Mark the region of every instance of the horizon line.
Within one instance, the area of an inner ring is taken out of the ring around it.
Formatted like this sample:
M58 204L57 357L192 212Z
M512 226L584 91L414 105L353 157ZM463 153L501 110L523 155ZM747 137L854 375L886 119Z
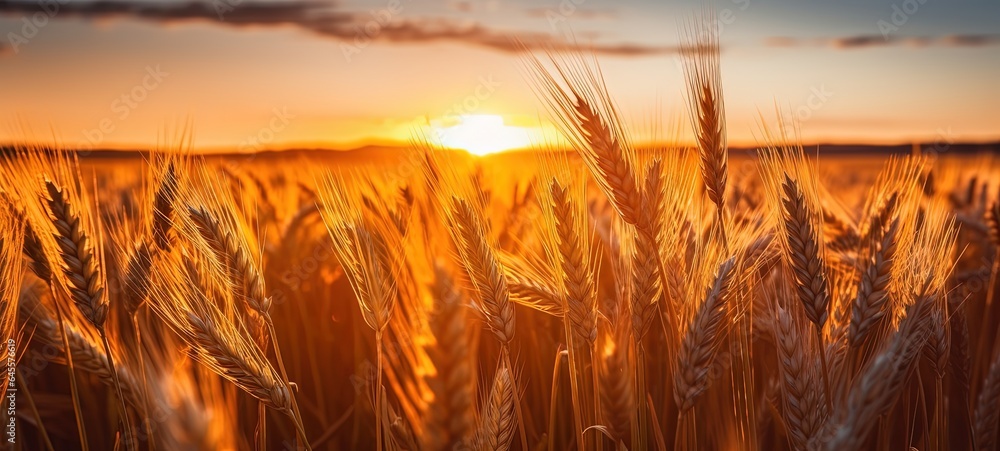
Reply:
M251 151L242 151L234 147L193 147L184 151L193 155L216 156L236 156L301 152L317 152L348 153L362 151L366 149L389 150L405 150L413 148L412 144L400 142L374 143L337 146L313 146L307 145L267 148ZM897 149L917 146L924 147L931 146L945 150L954 147L967 147L982 146L1000 150L1000 139L994 140L976 140L944 142L940 141L919 141L884 143L847 142L843 143L829 142L793 143L805 149L816 148L838 148L842 150L850 148ZM0 152L5 153L16 150L29 150L54 152L74 152L78 154L100 153L105 154L118 153L127 154L157 152L156 146L113 146L93 148L87 148L46 144L31 144L0 142ZM507 149L491 153L491 155L542 151L563 152L573 152L572 148L568 146L555 147L551 146L529 146L527 147ZM697 147L694 143L649 142L633 145L638 151L658 147L682 149ZM767 147L766 143L751 145L729 145L728 151L747 152ZM435 149L446 151L467 151L466 149L435 146Z

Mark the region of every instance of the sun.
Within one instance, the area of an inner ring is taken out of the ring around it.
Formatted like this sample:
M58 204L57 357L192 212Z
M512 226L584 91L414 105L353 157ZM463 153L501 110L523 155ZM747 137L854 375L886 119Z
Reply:
M445 127L434 127L435 132L441 144L446 147L465 150L474 155L485 155L502 151L528 147L530 143L528 130L522 127L510 126L505 124L502 115L477 114L475 115L463 115L458 118L458 123Z

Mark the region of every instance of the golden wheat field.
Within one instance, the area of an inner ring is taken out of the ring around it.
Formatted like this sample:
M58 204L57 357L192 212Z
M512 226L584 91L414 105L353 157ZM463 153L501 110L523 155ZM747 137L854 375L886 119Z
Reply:
M537 93L570 147L476 157L439 149L430 141L415 139L411 148L380 159L335 155L208 157L190 152L184 139L134 157L105 158L19 145L0 159L0 320L8 348L5 432L16 431L15 449L34 450L660 450L997 450L1000 419L1000 308L996 299L1000 238L1000 163L989 156L952 154L947 147L918 145L903 155L827 155L803 147L783 119L762 120L760 146L749 152L729 152L717 43L709 39L688 56L685 76L693 145L642 146L634 142L594 64L585 59L524 60Z

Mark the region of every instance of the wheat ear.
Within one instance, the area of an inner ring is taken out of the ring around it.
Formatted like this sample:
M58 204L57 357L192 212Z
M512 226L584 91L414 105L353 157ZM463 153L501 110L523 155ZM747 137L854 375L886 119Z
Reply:
M22 296L18 307L22 318L25 323L35 327L35 336L44 344L72 354L76 368L95 375L110 388L115 388L115 379L111 373L116 370L118 379L121 383L125 400L136 409L142 409L145 394L140 383L125 365L113 369L102 346L94 342L69 322L64 322L63 327L67 337L65 342L59 328L58 322L36 298ZM68 352L64 343L69 345Z
M83 229L83 221L73 210L67 194L51 180L46 180L45 185L48 195L47 201L53 225L56 231L54 235L64 264L64 273L70 285L68 287L72 300L84 317L95 326L101 336L109 363L112 369L111 374L114 381L125 431L125 439L128 449L133 450L137 446L133 438L126 402L114 363L109 340L104 328L109 308L99 265L99 260L88 238L88 232Z
M514 307L510 299L506 280L503 275L502 268L486 238L484 226L468 201L453 197L451 207L454 216L452 225L465 266L482 302L480 308L490 328L500 342L506 346L513 338L515 327Z
M612 325L616 332L608 333L607 342L602 353L600 376L600 403L603 415L614 441L629 445L632 419L636 409L635 405L636 395L634 391L633 380L628 359L628 326Z
M685 80L688 92L689 109L696 132L701 164L701 173L709 199L717 206L717 225L722 243L727 243L725 231L725 197L728 175L728 155L724 101L720 65L720 52L718 30L708 26L697 26L689 30L683 54L684 58Z
M51 219L56 231L54 237L59 247L61 257L65 266L64 272L71 286L69 288L71 298L85 318L99 329L103 329L108 313L108 304L101 278L97 256L93 252L87 231L83 230L82 219L75 214L64 191L51 181L46 181L45 185L48 193L47 201L51 215Z
M785 172L782 187L783 221L789 248L787 254L794 277L798 297L805 310L806 316L814 325L815 332L819 345L825 396L828 407L833 405L832 395L823 337L823 329L828 317L830 299L825 267L821 249L822 237L817 233L822 230L816 228L804 194L796 181L792 179Z
M608 195L613 205L627 223L637 225L641 216L640 195L633 161L629 158L620 140L608 125L603 117L583 97L577 96L574 103L576 120L581 134L586 137L589 144L588 148L580 151L585 153L584 158L598 182Z
M52 273L50 265L39 237L33 227L30 220L25 222L24 232L23 251L25 255L30 261L28 267L38 278L47 284L51 284Z
M719 264L713 283L706 291L705 297L698 309L683 339L680 350L674 380L674 396L680 412L685 412L693 407L696 399L707 390L711 382L709 373L724 336L729 294L735 275L736 258L732 257Z
M827 320L829 300L828 285L821 251L811 216L804 194L797 183L786 174L782 187L784 194L782 199L783 207L783 220L789 246L788 253L789 261L796 283L798 297L805 310L807 318L818 327L822 328Z
M987 450L997 449L998 425L1000 421L1000 354L994 358L980 391L976 407L974 428L975 432L975 443L978 449Z
M134 314L149 294L153 255L154 251L146 241L142 240L137 245L128 258L125 269L125 294L122 299L126 309L130 314Z
M217 258L224 264L236 281L248 306L254 311L263 316L268 317L272 299L265 297L263 278L251 259L249 253L238 240L234 232L226 229L219 220L204 207L198 208L188 205L188 213L202 238L207 242Z
M588 263L589 257L582 238L579 232L578 211L571 200L568 187L561 184L554 178L549 186L558 245L559 265L562 271L562 279L568 306L568 312L574 331L592 345L597 337L597 309L594 276Z
M484 411L481 416L477 440L478 450L505 451L509 449L517 426L515 411L516 395L514 391L512 377L508 368L502 362L494 377L493 383L484 406Z
M550 72L536 59L529 59L527 63L534 76L536 94L543 98L564 136L578 152L600 187L622 219L629 224L638 225L641 217L641 200L636 169L635 152L626 140L627 135L603 83L599 69L590 66L582 61L572 65L554 61L556 65L555 73ZM562 80L557 82L556 75Z
M178 186L178 182L174 162L170 161L163 174L162 178L154 196L154 205L152 219L152 236L157 247L162 250L167 251L170 249L170 238L169 234L173 224L174 202L177 194Z
M473 381L474 373L472 368L469 339L467 335L465 309L461 302L461 295L456 289L450 276L440 265L436 265L435 294L437 307L431 324L438 346L431 350L431 357L436 370L436 377L430 382L435 395L430 414L429 441L431 449L441 449L449 443L464 442L473 436L475 427Z
M847 403L838 414L839 424L835 427L833 436L827 443L827 450L861 449L879 416L885 413L895 402L901 393L928 338L928 321L933 302L932 296L920 295L907 310L906 315L884 351L879 354L859 378L856 384L849 393Z
M784 397L783 416L795 449L805 450L820 431L825 420L826 407L823 402L819 391L815 389L811 371L806 359L806 349L790 312L780 308L774 322L775 340L777 345L781 386Z
M852 312L849 334L849 341L852 346L859 346L867 335L873 328L886 314L885 308L889 297L888 289L895 255L897 247L897 234L900 226L899 218L891 220L887 227L880 223L874 226L882 231L873 236L873 252L862 274L857 296L852 306Z
M661 284L664 279L657 276L659 257L656 247L642 240L640 232L626 231L634 234L630 250L630 271L629 275L632 286L629 295L631 318L633 333L637 341L642 339L647 332L654 318L662 290Z

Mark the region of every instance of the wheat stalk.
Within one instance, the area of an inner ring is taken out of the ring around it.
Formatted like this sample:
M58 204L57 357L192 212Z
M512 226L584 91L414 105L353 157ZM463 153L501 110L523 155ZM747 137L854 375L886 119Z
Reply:
M709 373L723 339L726 330L727 304L732 283L736 274L735 268L736 258L732 257L720 263L713 281L706 291L705 297L694 316L681 344L674 381L674 398L681 413L692 408L696 399L707 390L712 381Z
M195 207L188 205L188 214L201 236L210 247L216 257L231 273L241 291L244 299L252 310L265 317L269 315L271 304L271 299L265 296L263 278L251 259L249 253L237 238L236 232L228 229L205 207Z
M980 391L975 411L975 444L978 449L986 450L997 449L998 424L1000 426L1000 357L994 358Z
M562 274L561 278L568 306L568 313L575 332L592 345L597 337L597 308L594 276L589 263L589 253L583 237L580 233L579 211L570 198L569 187L562 185L554 178L549 186L558 247L559 266Z
M932 309L930 320L928 342L926 350L932 366L938 378L943 379L947 371L951 349L951 334L947 308L947 303L941 302Z
M600 398L603 417L606 421L611 434L615 441L628 445L630 436L632 418L635 411L635 401L636 397L628 359L627 345L628 341L628 328L620 326L611 326L618 331L608 334L602 353L600 377Z
M626 140L627 134L600 78L599 69L589 67L580 60L571 67L567 64L557 64L556 71L562 83L546 70L539 60L531 59L526 62L535 77L535 91L545 102L564 136L578 152L600 187L622 219L629 224L638 225L641 217L641 194L639 190L634 150Z
M835 416L840 419L827 446L828 450L861 449L878 418L890 408L901 393L928 338L928 321L933 302L931 297L925 294L917 297L915 301L908 309L905 317L885 350L881 352L861 375L849 394L847 403Z
M638 225L641 214L640 196L635 175L634 162L629 159L618 138L606 124L605 120L584 98L577 96L574 103L576 119L581 134L588 139L589 145L583 155L599 183L608 195L613 205L626 223Z
M505 451L509 449L514 435L517 422L515 412L516 394L513 388L512 377L508 368L502 362L496 373L481 416L476 439L477 449L485 451Z
M988 234L990 241L994 247L1000 247L1000 198L991 204L985 218L988 231Z
M66 193L51 180L45 180L45 186L49 197L45 200L49 207L50 218L56 233L54 234L64 266L64 274L69 284L70 297L80 312L98 331L103 341L106 355L112 369L111 373L117 393L124 427L126 444L129 450L134 450L136 445L133 439L128 410L125 405L125 400L114 362L109 339L105 331L105 323L108 314L109 304L104 290L99 257L94 251L88 239L88 232L83 229L84 223L73 209Z
M897 235L900 225L899 218L891 220L887 228L882 224L874 224L875 229L884 231L873 235L872 240L873 252L862 274L857 296L853 304L849 335L849 341L854 346L860 345L867 335L886 314L885 308L890 295L888 291L897 245Z
M123 303L127 311L134 314L141 303L145 300L149 293L153 256L153 251L146 241L142 240L137 244L127 260L124 277L125 285L125 294L123 297Z
M248 352L246 344L220 332L219 322L190 313L187 319L187 337L194 346L193 351L198 359L243 390L278 411L292 416L290 391L280 380L275 370L260 357Z
M115 389L115 379L111 371L117 372L117 379L121 382L122 392L126 401L136 409L142 409L146 394L141 383L124 364L113 368L102 346L96 343L83 332L68 322L64 322L63 328L69 347L74 359L75 368L80 369L95 375L110 388ZM44 344L67 353L57 320L53 318L46 307L36 298L22 295L18 307L23 321L35 328L35 336Z
M24 229L23 253L30 261L28 267L39 279L47 283L51 283L52 273L50 265L41 242L30 221L26 221Z
M828 286L823 259L816 232L804 194L797 183L786 174L782 185L783 193L783 216L785 232L790 249L788 253L789 263L794 276L798 298L804 307L807 318L821 329L827 321L829 300Z
M174 162L170 161L163 173L159 184L154 196L151 230L152 236L157 247L164 251L169 251L170 247L170 232L173 223L174 203L178 190L178 181L176 172Z
M473 415L474 402L473 385L474 373L472 369L469 339L466 332L466 317L460 294L455 288L449 275L440 265L435 265L435 287L436 311L431 323L438 346L432 350L431 355L437 374L431 385L436 397L431 407L428 443L430 449L440 449L451 443L463 442L474 436L475 422Z
M808 350L802 341L790 312L779 308L774 326L775 339L777 346L781 388L784 395L783 416L795 449L805 450L809 448L812 441L820 431L826 416L826 407L823 403L820 392L815 389L815 383L806 356Z
M701 163L701 173L708 197L717 209L717 225L722 243L726 243L724 219L725 215L725 197L728 175L728 155L724 101L723 100L718 29L708 26L695 26L688 29L688 35L682 52L690 113L697 140Z
M24 266L22 256L23 242L23 220L13 215L13 210L2 210L0 214L0 332L5 337L14 337L16 332L16 315L19 291L21 287Z
M48 193L47 203L56 232L54 237L58 245L64 266L64 273L71 286L68 287L71 298L85 318L99 329L103 329L108 313L108 301L105 294L99 267L99 261L92 248L88 236L88 232L84 230L81 220L72 209L64 190L48 179L44 184Z
M515 327L514 307L510 300L507 284L502 268L486 238L484 226L468 201L453 196L450 208L453 216L452 228L463 262L478 293L481 303L480 308L491 330L502 344L507 345L513 338Z
M541 275L531 264L518 257L499 253L498 258L504 272L504 277L511 300L519 304L550 315L561 316L566 312L562 300L561 289Z

